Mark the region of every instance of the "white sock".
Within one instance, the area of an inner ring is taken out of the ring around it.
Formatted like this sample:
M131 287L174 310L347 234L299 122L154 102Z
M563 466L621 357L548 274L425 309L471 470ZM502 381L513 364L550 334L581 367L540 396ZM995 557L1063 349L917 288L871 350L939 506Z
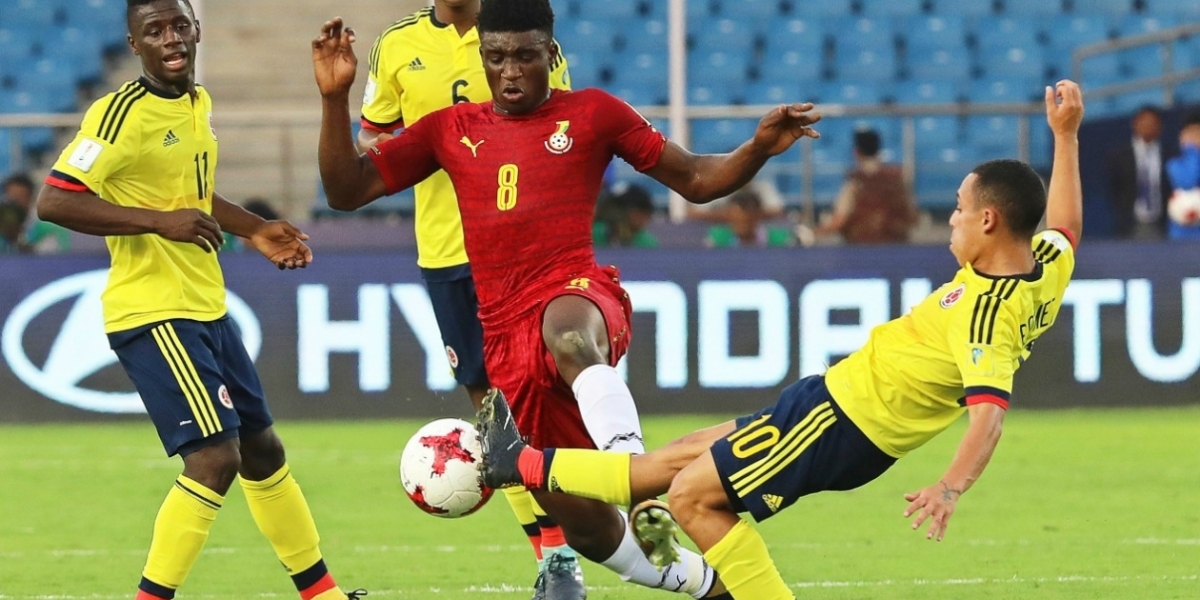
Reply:
M703 557L685 548L680 548L680 560L660 571L648 560L635 539L627 523L627 516L621 511L622 516L626 521L625 534L619 547L613 555L601 564L619 575L623 581L632 582L650 588L686 593L697 599L702 598L710 592L715 580L715 574L712 568L704 561Z
M593 365L583 370L576 378L572 386L585 426L598 449L639 454L645 453L642 431L635 403L628 387L616 368L606 365Z

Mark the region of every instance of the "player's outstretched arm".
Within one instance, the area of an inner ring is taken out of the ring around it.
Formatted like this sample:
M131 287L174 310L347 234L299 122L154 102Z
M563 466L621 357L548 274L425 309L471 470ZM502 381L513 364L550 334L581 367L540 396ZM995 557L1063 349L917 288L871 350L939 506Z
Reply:
M223 242L219 224L212 216L198 209L183 209L172 211L160 211L115 205L100 198L89 191L70 191L49 185L42 188L37 201L37 209L39 218L77 232L100 236L121 236L155 234L176 242L193 243L208 252L216 250Z
M1082 190L1079 163L1078 131L1084 115L1083 99L1079 86L1070 80L1061 80L1053 87L1047 87L1045 93L1047 120L1054 136L1055 147L1053 167L1048 193L1046 219L1048 228L1065 230L1071 233L1074 242L1078 245L1082 232Z
M731 153L720 155L697 155L669 142L657 165L647 170L647 174L678 193L691 202L701 204L726 196L743 187L756 175L770 157L783 153L802 137L820 138L819 134L810 126L820 121L821 115L811 112L814 106L810 103L779 106L761 120L754 136Z
M959 498L975 483L986 467L1000 439L1005 409L993 403L979 403L968 407L970 424L950 467L938 482L917 492L905 494L904 499L909 503L903 515L907 518L917 513L917 518L912 525L914 530L918 528L928 519L932 519L926 539L942 540Z
M322 98L322 120L318 153L320 174L330 207L339 210L354 210L384 195L386 191L384 182L373 162L357 152L351 134L349 114L349 93L356 74L357 60L352 47L355 37L353 30L344 26L341 17L325 22L319 35L312 43L312 55L315 76Z
M303 242L309 237L289 222L281 220L268 221L229 201L219 194L213 193L212 215L223 230L246 239L254 247L281 270L286 269L305 268L312 260L312 250Z

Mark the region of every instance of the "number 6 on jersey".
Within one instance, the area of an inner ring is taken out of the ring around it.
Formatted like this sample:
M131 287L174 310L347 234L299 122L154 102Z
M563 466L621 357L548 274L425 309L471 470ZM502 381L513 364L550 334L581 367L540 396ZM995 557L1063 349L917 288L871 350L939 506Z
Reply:
M507 211L512 209L516 206L518 193L517 187L519 170L515 164L506 164L500 167L498 174L497 209L501 211Z

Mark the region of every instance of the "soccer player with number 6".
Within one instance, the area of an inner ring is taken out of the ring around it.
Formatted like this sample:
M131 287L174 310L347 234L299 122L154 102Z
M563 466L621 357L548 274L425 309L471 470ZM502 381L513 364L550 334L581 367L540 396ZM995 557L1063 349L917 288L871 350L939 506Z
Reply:
M314 70L324 106L318 163L331 208L350 211L421 181L441 168L447 171L457 193L466 245L478 294L485 341L485 362L492 385L512 399L516 422L534 448L594 448L635 453L644 452L639 421L631 393L614 367L629 345L631 304L614 268L596 265L591 236L592 217L604 170L615 155L698 204L722 197L745 185L771 157L784 152L801 137L819 137L810 127L820 119L808 104L779 106L762 119L753 139L727 155L695 155L671 143L626 103L598 89L569 92L550 89L550 68L559 52L553 41L554 15L547 0L483 1L478 20L484 69L493 100L459 104L433 113L360 156L351 137L348 102L357 67L353 33L337 18L326 23L313 43ZM625 518L613 505L539 490L534 497L562 527L570 547L628 580L653 588L666 588L697 597L727 597L712 568L697 554L684 550L662 571L651 564Z

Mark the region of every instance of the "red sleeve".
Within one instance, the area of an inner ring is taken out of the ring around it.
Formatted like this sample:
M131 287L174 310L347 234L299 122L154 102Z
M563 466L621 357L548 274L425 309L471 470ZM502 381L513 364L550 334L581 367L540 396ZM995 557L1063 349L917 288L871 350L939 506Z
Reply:
M91 190L82 182L76 178L56 170L52 170L50 174L45 179L45 184L61 189L72 192L91 192Z
M602 124L602 133L609 139L611 152L620 157L640 172L656 166L666 146L666 137L659 132L641 115L628 104L618 98L600 90L587 90L598 95L596 114L603 115Z
M1065 237L1066 237L1071 246L1073 250L1077 248L1077 241L1074 235L1071 231L1064 228L1054 228L1051 230L1061 233Z
M996 388L979 386L966 388L965 393L964 404L967 406L983 403L991 403L1007 410L1009 407L1010 394L1003 390Z
M374 163L386 186L389 195L411 187L424 180L441 168L437 160L436 147L440 141L439 136L441 117L440 111L425 117L410 127L406 128L394 137L370 149L367 154Z
M404 121L401 119L390 124L380 124L369 120L365 117L361 117L360 120L361 128L378 132L391 134L404 127Z

